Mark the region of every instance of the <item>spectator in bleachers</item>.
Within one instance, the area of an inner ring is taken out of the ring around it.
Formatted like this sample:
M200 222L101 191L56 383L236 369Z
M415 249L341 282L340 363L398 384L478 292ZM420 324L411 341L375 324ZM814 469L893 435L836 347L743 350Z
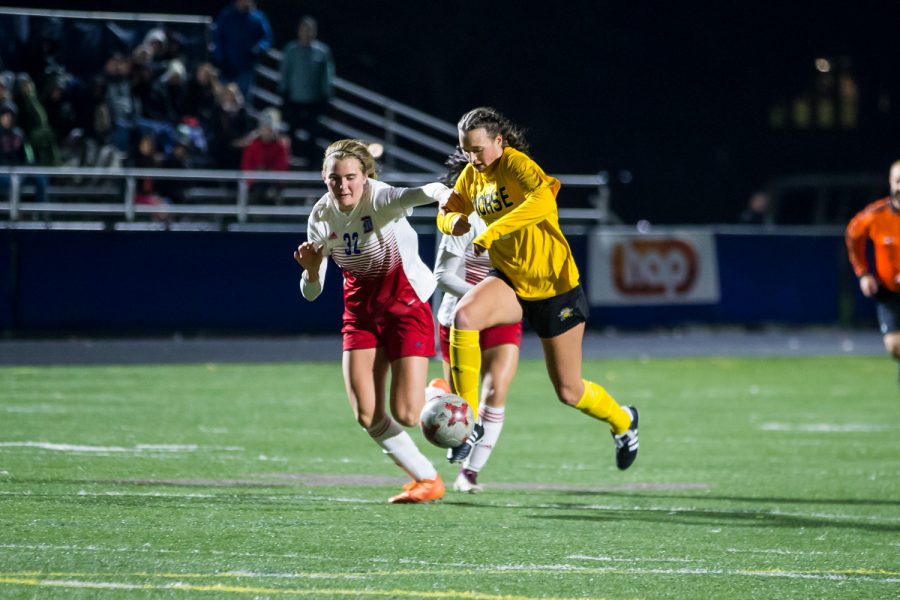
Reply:
M164 74L153 85L151 96L151 104L146 109L145 113L147 117L174 125L180 122L183 116L189 114L190 109L187 92L186 68L179 60L170 61Z
M770 198L769 194L763 190L756 190L750 197L745 208L739 215L739 222L742 224L765 225L771 225L773 221Z
M248 99L250 89L255 80L255 68L260 56L271 48L273 38L269 22L264 13L256 8L251 0L234 0L231 5L223 9L216 18L214 33L214 54L223 81L237 83L244 97Z
M2 103L0 107L0 167L20 166L28 164L28 149L24 133L19 127L15 126L16 110L14 106L8 103Z
M77 84L71 76L65 73L55 73L46 80L41 99L51 127L55 133L58 140L64 140L77 125L75 98L77 94Z
M166 60L178 60L187 66L201 57L192 57L188 55L187 47L189 43L189 39L176 30L169 33L167 48L163 55ZM204 42L203 47L207 45Z
M241 171L289 171L289 140L280 132L281 124L280 112L274 108L267 108L262 112L254 139L244 148L241 161ZM283 184L279 182L269 181L259 181L247 180L250 187L250 202L257 203L263 201L279 203L280 199L280 189Z
M211 63L199 63L195 69L187 84L187 92L189 108L188 114L197 118L201 127L208 132L212 130L216 111L217 98L222 92L222 85L219 80L217 71Z
M251 133L252 128L243 97L236 83L229 83L222 88L217 102L212 132L212 138L214 142L216 163L219 169L236 170L240 169L243 148L247 142L247 136Z
M137 151L130 161L131 166L138 168L161 168L162 157L157 150L156 141L152 133L147 132L142 134L138 142ZM135 199L136 204L150 205L168 207L170 202L158 192L157 187L158 180L148 177L138 178ZM166 212L154 213L154 220L168 220L169 216Z
M56 136L51 126L46 112L38 97L34 83L27 73L21 73L17 76L16 85L16 101L19 108L19 122L34 152L34 161L36 165L45 166L57 166L59 162L59 151Z
M191 141L186 135L180 135L176 137L170 153L163 161L161 167L167 169L189 169L193 168L190 153ZM177 204L184 202L184 191L185 181L174 179L162 179L158 181L158 188L160 195L167 198L173 203Z
M93 106L89 121L84 130L83 143L79 166L88 167L97 167L116 168L121 166L123 161L123 154L112 142L114 128L110 108L103 93L105 88L102 78L94 84L100 86L93 94L99 99Z
M152 55L149 48L143 45L136 47L131 56L131 65L129 73L129 81L131 88L131 94L135 104L139 109L140 116L146 116L148 109L153 103L153 85L157 77L151 64Z
M13 96L15 80L15 74L11 71L0 72L0 104L7 104L11 105L17 109Z
M24 166L33 163L31 150L23 131L15 125L16 113L15 107L9 103L5 103L0 106L0 167L7 167ZM24 184L30 182L35 184L37 199L43 203L47 200L46 190L47 186L47 181L45 177L30 177L22 179ZM9 175L0 175L0 193L5 195L9 190L11 179Z
M131 133L141 112L140 104L133 95L129 78L130 72L130 61L120 53L115 53L108 58L104 68L104 73L107 92L107 102L109 106L114 128L113 137L113 142L120 151L127 152L131 141Z
M301 19L298 26L297 39L284 46L279 91L283 100L284 117L288 124L292 145L298 155L305 160L304 167L315 168L321 154L316 141L323 131L318 119L326 111L329 101L333 94L334 64L329 47L317 39L317 21L311 17L306 16ZM294 132L298 128L306 132L306 139L302 145L297 143L297 138Z
M62 34L64 26L63 19L57 18L51 18L40 20L33 20L35 30L26 43L22 62L24 71L34 78L37 86L42 89L44 85L45 74L61 70L63 61L60 55Z
M165 32L162 28L154 28L147 32L138 48L143 48L142 52L146 52L149 56L147 62L148 66L150 66L154 73L154 78L161 76L165 70L168 59L166 55L167 45L167 36Z

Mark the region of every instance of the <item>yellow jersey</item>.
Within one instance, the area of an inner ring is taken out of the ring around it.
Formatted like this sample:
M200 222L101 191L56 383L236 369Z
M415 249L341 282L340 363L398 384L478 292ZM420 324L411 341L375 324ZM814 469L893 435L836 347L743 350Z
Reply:
M487 229L472 242L489 250L492 264L509 279L518 297L524 300L542 300L567 292L579 285L579 273L569 245L559 226L556 197L561 185L558 180L549 176L528 155L507 146L497 164L488 172L481 173L468 164L455 182L455 193L438 214L438 229L449 235L456 216L464 217L474 210L487 224Z

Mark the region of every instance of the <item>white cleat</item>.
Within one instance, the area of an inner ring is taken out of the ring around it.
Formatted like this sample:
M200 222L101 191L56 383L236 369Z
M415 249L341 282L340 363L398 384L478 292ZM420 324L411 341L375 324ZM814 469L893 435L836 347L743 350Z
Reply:
M458 492L475 494L483 491L483 486L477 483L477 472L472 471L465 469L461 469L453 485L453 489Z

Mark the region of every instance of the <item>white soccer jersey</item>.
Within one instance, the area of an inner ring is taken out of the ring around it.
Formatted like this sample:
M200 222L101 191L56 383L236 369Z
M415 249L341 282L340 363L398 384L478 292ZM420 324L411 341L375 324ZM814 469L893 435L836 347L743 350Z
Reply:
M475 285L486 277L492 266L488 251L479 256L475 255L472 241L486 229L486 225L477 212L468 215L468 220L471 226L470 231L461 236L444 235L440 243L437 254L439 258L444 251L463 259L455 275L470 285ZM459 297L445 291L437 314L438 322L447 328L452 325L453 315Z
M407 220L414 207L448 199L451 190L438 182L415 188L397 188L370 178L359 202L350 213L342 213L328 192L314 206L308 219L307 236L309 241L323 248L323 257L331 256L343 272L345 311L361 317L376 316L385 312L394 312L391 308L399 303L409 305L417 299L427 301L436 287L434 276L418 255L418 237ZM310 301L320 294L327 269L327 260L323 260L319 272L319 282L311 284L301 277L301 293Z

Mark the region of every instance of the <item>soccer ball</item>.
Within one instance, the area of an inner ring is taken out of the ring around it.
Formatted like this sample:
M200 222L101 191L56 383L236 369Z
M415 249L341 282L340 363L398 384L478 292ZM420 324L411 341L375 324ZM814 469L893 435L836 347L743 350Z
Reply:
M472 431L475 421L473 410L464 399L454 394L441 394L432 398L425 403L420 418L420 427L425 438L431 443L441 448L453 448L463 443Z

